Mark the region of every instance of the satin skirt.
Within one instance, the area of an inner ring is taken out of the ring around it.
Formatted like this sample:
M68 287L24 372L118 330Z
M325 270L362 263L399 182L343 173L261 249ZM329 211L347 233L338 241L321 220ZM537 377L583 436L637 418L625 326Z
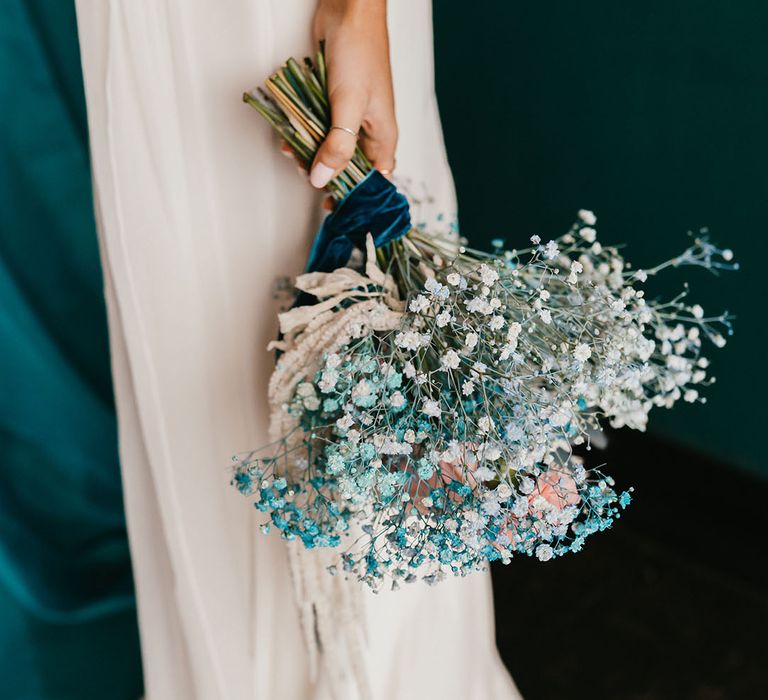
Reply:
M230 456L264 444L267 431L266 386L274 358L265 348L276 332L275 319L291 277L301 271L321 215L320 198L279 153L275 137L257 115L240 101L241 92L258 84L289 55L301 57L313 51L309 28L315 3L308 0L151 0L76 0L89 123L96 208L105 278L127 520L136 587L147 700L297 700L333 697L327 677L310 671L293 596L284 541L260 534L258 512L229 485ZM520 697L496 652L489 575L477 574L430 588L419 582L394 593L363 594L367 640L365 670L375 699L507 700ZM400 141L397 156L400 181L420 201L413 218L432 222L439 211L451 216L455 209L453 186L445 155L433 88L431 5L425 0L392 0L389 16ZM356 698L354 685L343 696Z

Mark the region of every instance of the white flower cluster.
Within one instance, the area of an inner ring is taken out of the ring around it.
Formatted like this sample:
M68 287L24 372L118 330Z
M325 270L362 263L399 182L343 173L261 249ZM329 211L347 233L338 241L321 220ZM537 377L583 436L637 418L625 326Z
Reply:
M370 539L358 540L343 554L344 568L377 587L384 575L410 580L415 569L429 582L473 570L489 559L507 561L517 552L545 561L568 551L578 551L589 534L604 529L630 501L629 493L616 494L611 479L587 470L572 451L606 420L613 425L644 430L652 407L671 407L678 401L703 401L699 388L708 383L708 361L700 354L705 337L722 346L721 327L729 328L727 315L709 317L699 305L688 305L684 294L668 303L648 301L640 284L666 267L687 264L727 267L729 251L719 251L703 238L677 259L640 273L631 270L615 248L598 243L593 213L581 210L578 224L564 236L544 243L534 235L531 249L483 254L447 245L444 241L413 231L402 251L415 260L406 273L393 272L403 302L390 293L392 312L400 314L397 325L374 325L373 317L354 313L355 303L327 313L350 316L359 327L344 332L345 345L324 355L313 381L300 381L284 409L301 438L285 440L283 457L263 462L270 465L288 464L291 482L266 481L267 470L244 470L237 487L251 493L253 473L262 478L259 505L288 537L301 537L307 546L335 546L353 519Z

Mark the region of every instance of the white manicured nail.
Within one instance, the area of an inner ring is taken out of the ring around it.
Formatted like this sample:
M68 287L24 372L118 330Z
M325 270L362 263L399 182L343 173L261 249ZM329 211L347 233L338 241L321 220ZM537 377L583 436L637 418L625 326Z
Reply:
M321 162L317 162L312 169L310 177L310 182L313 187L320 189L326 186L333 176L334 170Z

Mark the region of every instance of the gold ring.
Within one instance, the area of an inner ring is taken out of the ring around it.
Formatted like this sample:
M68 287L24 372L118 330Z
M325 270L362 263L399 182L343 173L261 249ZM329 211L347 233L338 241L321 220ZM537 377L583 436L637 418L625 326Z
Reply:
M358 132L343 126L331 126L330 129L331 130L337 129L345 132L355 137L356 139L358 136Z

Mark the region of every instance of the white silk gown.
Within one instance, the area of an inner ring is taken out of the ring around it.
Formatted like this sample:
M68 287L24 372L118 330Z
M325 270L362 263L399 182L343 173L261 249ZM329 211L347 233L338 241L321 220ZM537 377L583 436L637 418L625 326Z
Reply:
M344 676L345 657L327 659L312 673L291 584L284 540L259 532L260 514L229 485L230 456L264 444L267 431L266 386L274 358L265 348L275 336L279 280L300 273L321 215L320 198L278 151L276 138L259 116L240 101L242 91L262 82L286 57L311 55L310 22L315 3L309 0L76 0L90 130L95 198L106 282L126 510L136 585L147 700L349 700L360 697L359 685L330 683L329 669ZM476 574L431 588L419 582L394 593L364 594L360 625L367 630L363 669L372 698L378 699L506 700L520 698L496 651L489 575ZM437 208L451 215L455 206L433 91L431 5L425 0L390 0L389 20L400 141L397 154L399 175L427 186Z

